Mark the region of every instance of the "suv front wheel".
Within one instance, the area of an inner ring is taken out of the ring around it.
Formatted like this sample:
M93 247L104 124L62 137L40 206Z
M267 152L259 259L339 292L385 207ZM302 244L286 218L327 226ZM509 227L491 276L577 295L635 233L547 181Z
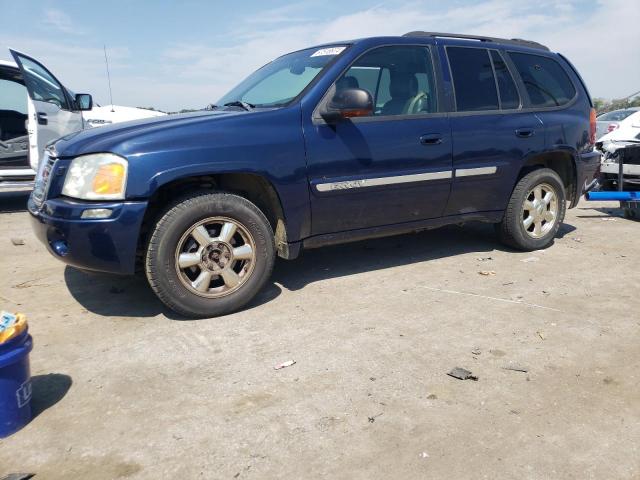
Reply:
M156 294L169 308L187 317L213 317L236 311L250 301L259 291L271 275L275 258L274 234L268 221L260 210L245 198L230 193L198 193L179 200L166 210L156 225L151 235L146 254L146 272L149 283Z
M501 241L509 246L520 250L529 251L546 248L552 243L564 218L566 210L566 197L564 185L556 172L547 168L540 168L529 173L520 179L513 191L502 221L496 225L496 230Z

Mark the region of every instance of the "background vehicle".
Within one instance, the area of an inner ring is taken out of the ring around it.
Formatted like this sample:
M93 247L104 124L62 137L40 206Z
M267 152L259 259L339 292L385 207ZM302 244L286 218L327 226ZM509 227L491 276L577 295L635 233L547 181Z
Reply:
M133 107L129 107L118 105L105 105L103 106L94 104L92 109L83 112L83 116L85 123L85 128L102 126L132 120L157 117L166 115L166 113L158 111Z
M612 140L637 140L640 133L640 110L639 110L632 113L618 123L618 127L613 130L598 140L604 142Z
M21 73L15 64L10 62L0 61L0 186L4 185L8 188L20 187L31 184L35 173L28 162L28 140L26 123L28 114L27 93Z
M602 185L605 190L612 190L617 189L618 178L619 174L619 160L626 153L626 149L640 144L640 110L636 110L620 122L618 127L598 140L597 147L602 153L601 176L601 181ZM640 164L636 155L627 155L623 167L623 189L628 190L635 190L640 189ZM630 151L636 151L633 147Z
M29 137L29 161L32 168L36 171L40 154L48 143L69 133L83 129L82 110L89 110L92 106L92 99L90 94L75 94L63 86L47 68L33 58L19 52L10 49L24 80L29 96L28 106L27 129Z
M616 110L599 115L596 119L596 139L600 139L605 135L617 129L623 121L633 114L639 112L640 112L640 107L632 107L630 108Z
M118 106L114 108L94 107L91 94L75 94L61 84L47 68L35 59L14 50L9 50L17 63L0 61L0 189L8 189L33 188L33 182L39 159L42 155L47 144L65 135L93 126L164 115L164 113L141 109ZM89 122L83 119L87 114Z
M48 149L29 203L35 233L56 258L83 269L129 274L142 267L153 290L166 305L185 316L214 316L237 310L253 298L270 276L276 255L295 259L301 249L413 231L473 220L494 223L500 240L515 249L534 250L550 246L563 220L566 207L574 207L599 168L599 152L593 150L596 130L595 111L585 85L572 65L562 56L533 41L415 32L399 37L379 37L319 46L284 55L253 73L218 101L213 110L92 129L61 140Z

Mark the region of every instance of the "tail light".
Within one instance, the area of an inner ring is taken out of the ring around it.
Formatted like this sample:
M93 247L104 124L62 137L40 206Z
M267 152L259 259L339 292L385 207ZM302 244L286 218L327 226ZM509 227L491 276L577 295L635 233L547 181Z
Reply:
M607 128L607 132L611 132L618 128L619 126L619 124L615 123L610 123Z
M590 113L590 142L592 145L595 144L596 140L596 112L594 108L591 108Z

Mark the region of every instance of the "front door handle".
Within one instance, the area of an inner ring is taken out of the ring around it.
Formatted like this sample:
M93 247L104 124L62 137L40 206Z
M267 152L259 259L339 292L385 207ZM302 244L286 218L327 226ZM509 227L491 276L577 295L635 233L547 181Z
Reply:
M47 114L43 112L37 112L37 120L39 125L47 125L48 123Z
M421 136L419 140L422 145L436 145L441 144L443 140L441 134L426 134Z
M536 131L532 128L520 128L515 131L516 136L523 138L528 138L533 136L535 132Z

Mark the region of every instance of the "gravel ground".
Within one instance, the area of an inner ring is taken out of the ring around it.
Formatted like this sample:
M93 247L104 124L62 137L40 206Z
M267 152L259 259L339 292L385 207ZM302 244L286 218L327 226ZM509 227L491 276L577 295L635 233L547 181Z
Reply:
M546 251L527 253L509 251L495 241L491 225L452 226L428 232L308 251L296 262L278 261L272 283L247 310L226 317L184 322L163 308L142 279L88 275L64 266L49 255L33 236L23 206L25 195L0 194L0 308L27 313L35 345L31 355L35 418L25 429L0 442L0 477L11 472L34 472L37 479L132 479L265 478L622 479L640 478L640 299L639 223L624 219L609 203L583 203L569 212L559 239ZM454 367L464 367L479 377L478 381L454 379L446 374ZM273 366L292 359L295 365L276 371ZM10 238L24 238L23 246L13 246ZM515 366L528 372L504 369Z

